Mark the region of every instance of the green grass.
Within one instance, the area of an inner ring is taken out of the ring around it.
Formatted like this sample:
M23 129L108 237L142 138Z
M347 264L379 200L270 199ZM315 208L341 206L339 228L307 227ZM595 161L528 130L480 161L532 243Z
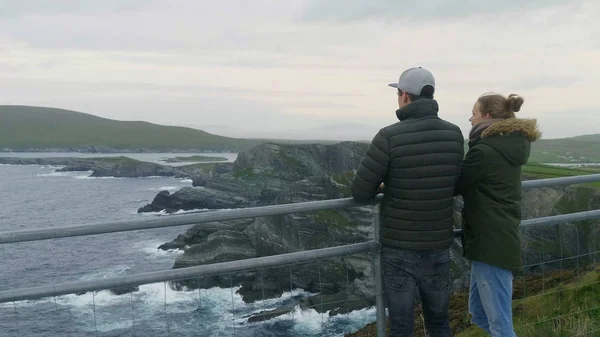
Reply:
M236 170L233 172L233 176L236 178L241 179L252 179L257 177L257 176L253 169L254 168L248 168Z
M328 226L339 229L354 228L357 224L351 221L338 211L334 210L320 210L316 211L314 216L316 221L320 223L326 224Z
M513 286L513 316L515 331L519 337L542 337L600 336L600 280L600 270L597 266L595 270L580 271L582 276L578 278L576 270L568 270L549 272L543 275L539 274L530 275L524 278L515 278ZM470 323L470 316L468 312L468 292L464 291L452 294L450 301L450 323L454 337L490 337L483 331ZM421 308L420 304L415 311L415 337L426 337ZM371 323L355 333L347 334L348 337L376 337L375 324ZM523 292L526 285L527 291L526 297Z
M337 183L341 185L349 185L354 177L355 175L354 171L347 171L342 174L332 174L331 176L333 180Z
M261 143L256 140L238 139L219 136L191 128L158 125L140 121L120 121L108 119L73 111L51 108L20 106L0 106L0 149L8 148L16 150L28 149L81 148L89 146L102 147L121 150L149 149L154 150L190 150L239 151L247 149Z
M117 157L105 157L89 158L85 158L94 161L100 161L108 163L117 164L138 163L142 162L141 161L128 157L124 156L121 156Z
M347 171L342 174L332 174L331 177L333 181L339 185L338 187L340 191L340 196L343 197L349 197L351 196L350 189L350 185L355 175L355 171Z
M583 175L600 173L600 169L588 168L573 168L559 167L548 165L533 163L528 163L522 167L522 173L526 175L533 176L541 178L555 178L562 177ZM593 187L600 188L600 181L595 183L589 183L583 185Z
M207 173L215 170L217 163L195 163L197 164L183 165L178 167L178 169L186 170L189 169L191 170L196 169L202 170L202 171Z
M521 171L525 173L536 174L541 176L552 177L557 177L572 176L589 174L596 173L600 173L600 169L588 168L574 168L560 167L549 165L533 163L529 163L524 165Z
M540 336L551 337L590 336L600 336L600 310L600 272L596 270L590 272L579 280L569 283L556 286L540 294L523 299L513 301L513 317L516 334L520 337L536 337ZM489 336L479 328L471 327L455 336L457 337L479 337ZM596 334L588 333L596 330Z

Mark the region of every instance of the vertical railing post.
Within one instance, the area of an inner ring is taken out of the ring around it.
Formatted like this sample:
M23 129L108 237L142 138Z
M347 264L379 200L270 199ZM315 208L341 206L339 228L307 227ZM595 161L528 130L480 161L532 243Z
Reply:
M373 253L374 259L373 263L374 269L375 296L376 308L376 317L377 337L385 337L386 333L386 324L385 311L383 287L381 256L381 246L379 246L374 254ZM380 242L380 204L376 204L373 208L374 241L379 244Z

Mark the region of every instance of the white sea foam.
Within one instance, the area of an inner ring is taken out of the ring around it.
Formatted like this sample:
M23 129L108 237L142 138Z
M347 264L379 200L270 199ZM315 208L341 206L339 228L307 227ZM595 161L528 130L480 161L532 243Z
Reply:
M279 321L292 321L293 335L334 336L331 332L336 327L344 326L344 333L354 332L375 319L375 309L371 307L345 314L329 317L329 312L319 313L313 309L301 309L298 305L289 313L262 323L247 323L247 316L258 311L259 306L262 310L279 306L292 295L288 292L277 298L246 305L237 293L238 287L228 289L218 288L175 291L163 282L139 286L139 291L116 296L109 291L91 292L81 295L69 295L56 297L58 307L69 311L82 330L106 332L129 329L135 327L144 326L159 330L165 327L165 314L172 315L190 314L190 318L200 309L207 313L207 320L179 323L170 327L176 329L194 329L199 323L214 336L229 332L234 323L239 329L260 328L264 325ZM128 266L117 266L104 272L96 273L94 277L99 277L123 273L128 270ZM53 298L40 301L17 302L17 307L31 306L44 302L53 302ZM302 290L294 290L294 295L308 296L313 295ZM0 305L0 307L10 309L13 304L7 303Z
M149 188L147 189L150 191L161 191L166 190L170 192L179 190L182 187L176 186L163 186L165 187Z
M91 280L100 279L118 276L126 274L127 271L131 269L131 267L127 265L115 265L108 269L84 275L79 279L84 280Z
M84 179L89 176L92 172L93 171L72 171L68 172L58 172L40 173L36 174L36 176L45 177L68 177L80 179Z
M61 165L63 166L59 165L41 165L40 168L45 169L54 169L58 170L63 168L67 166Z
M98 179L126 179L128 178L120 177L109 176L105 177L93 177L88 175L86 176L77 176L74 178L81 179L86 179L84 180L91 179L95 180Z
M181 250L175 249L165 251L157 248L165 242L158 241L149 241L141 242L134 244L133 248L137 251L142 251L148 254L156 257L165 258L165 257L174 258L179 255L183 253Z
M214 210L206 209L193 209L191 210L180 210L173 213L168 213L164 210L163 210L156 212L148 212L140 213L140 215L149 216L166 216L177 215L195 213L200 213L209 211L213 211ZM137 210L134 212L137 213Z

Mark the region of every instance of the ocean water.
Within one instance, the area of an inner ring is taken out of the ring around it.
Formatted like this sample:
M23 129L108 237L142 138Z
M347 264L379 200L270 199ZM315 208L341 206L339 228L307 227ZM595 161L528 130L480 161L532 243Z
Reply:
M374 309L367 309L330 318L313 310L301 310L297 308L289 314L263 323L248 324L244 316L267 309L272 309L290 300L291 296L303 295L302 289L286 293L280 298L247 304L236 293L237 288L176 291L164 283L141 285L139 291L118 295L106 291L0 304L0 336L62 336L66 337L97 336L341 336L345 333L355 331L374 319ZM88 172L56 173L56 167L0 165L0 231L6 231L159 216L159 214L137 214L137 209L150 202L160 190L175 191L184 186L191 186L191 181L172 178L91 178ZM186 230L188 226L12 244L0 245L0 291L28 287L170 269L179 251L162 252L157 249L160 244L170 241ZM175 154L144 154L139 159L153 161ZM58 154L19 154L30 157L54 156ZM84 156L81 154L61 154L61 156Z

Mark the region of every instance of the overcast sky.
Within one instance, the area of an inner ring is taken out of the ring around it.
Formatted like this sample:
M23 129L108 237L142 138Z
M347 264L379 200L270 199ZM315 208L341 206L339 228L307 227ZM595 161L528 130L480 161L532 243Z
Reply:
M342 123L364 125L364 136L356 125L345 126L359 138L371 138L373 130L395 122L396 92L386 84L396 81L403 69L419 65L430 69L436 77L440 116L459 125L466 136L470 127L468 120L474 100L483 92L520 93L526 99L519 117L538 118L545 139L600 132L600 101L597 94L600 84L600 2L569 0L508 0L500 1L464 0L436 0L408 2L396 0L289 0L285 1L125 0L0 0L0 104L40 105L71 109L120 120L143 120L163 124L186 125L232 133L284 132L296 136L314 137L314 132L327 132L321 128L302 134L291 131Z

